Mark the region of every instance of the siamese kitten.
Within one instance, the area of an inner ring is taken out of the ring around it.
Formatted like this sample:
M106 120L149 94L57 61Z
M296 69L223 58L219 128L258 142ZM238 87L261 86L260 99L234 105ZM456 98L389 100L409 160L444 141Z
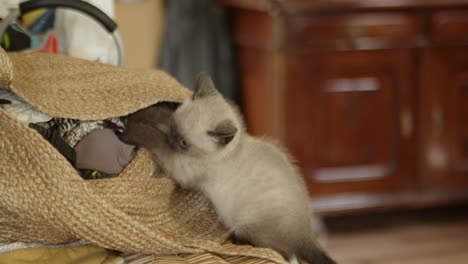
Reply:
M302 179L287 154L275 145L264 140L250 136L245 130L242 120L238 111L219 94L210 78L207 74L200 74L197 79L193 96L180 105L172 114L168 112L164 119L160 111L155 115L157 108L146 109L129 116L126 133L129 139L149 149L167 174L183 187L197 189L203 192L212 202L220 218L238 239L245 240L256 246L273 248L288 259L296 257L304 259L313 264L328 264L335 263L317 244L313 235L311 215L308 196Z

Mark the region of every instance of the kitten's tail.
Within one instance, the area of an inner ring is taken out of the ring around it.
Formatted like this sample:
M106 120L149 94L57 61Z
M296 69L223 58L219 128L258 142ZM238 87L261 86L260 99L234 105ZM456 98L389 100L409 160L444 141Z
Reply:
M337 264L337 262L330 257L324 250L317 246L315 242L311 240L302 247L298 253L298 257L307 261L307 263L312 264Z

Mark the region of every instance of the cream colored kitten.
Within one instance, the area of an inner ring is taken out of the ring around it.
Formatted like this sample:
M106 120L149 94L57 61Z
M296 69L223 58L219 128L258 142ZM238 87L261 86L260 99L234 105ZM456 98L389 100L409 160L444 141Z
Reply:
M224 223L239 239L246 240L257 246L272 248L290 260L294 255L306 260L310 263L335 263L317 244L313 236L309 198L302 179L286 153L272 143L250 136L245 130L241 117L237 110L218 93L208 75L200 74L196 82L193 96L180 105L170 117L161 118L160 112L155 116L154 110L144 110L129 117L127 128L127 136L137 143L150 149L158 163L162 166L166 173L183 187L201 190L212 202L218 214Z

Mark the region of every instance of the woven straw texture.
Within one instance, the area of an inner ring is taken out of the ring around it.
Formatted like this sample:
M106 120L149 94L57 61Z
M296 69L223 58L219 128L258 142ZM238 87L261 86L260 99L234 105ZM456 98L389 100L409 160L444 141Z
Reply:
M161 256L147 255L139 253L124 253L119 256L124 257L125 263L130 264L189 264L187 263L194 264L268 264L273 262L266 259L248 257L246 256L221 256L216 254L208 253L186 254L180 254L176 256L169 256L165 255ZM227 248L232 247L240 248L248 246L241 246L230 244L223 245Z
M11 63L5 63L7 73L5 78L10 85L7 87L26 100L36 108L55 117L74 118L85 120L92 120L103 119L115 116L123 116L155 103L160 100L171 101L180 101L189 95L190 91L183 88L175 79L163 72L152 70L141 70L120 68L100 63L94 63L61 55L54 55L39 53L8 53Z
M13 76L13 68L12 64L7 55L1 47L0 49L0 86L2 87L6 87L10 86Z
M125 252L138 252L151 255L152 263L225 263L284 263L282 257L273 250L226 244L228 234L220 223L208 200L197 192L181 189L170 180L156 174L150 154L144 149L140 150L135 158L118 178L84 181L70 164L45 140L37 133L0 110L0 212L0 242L24 241L29 242L60 243L83 239L100 246ZM87 119L101 119L125 115L160 101L181 101L191 93L165 73L158 71L135 71L58 55L38 54L6 54L0 49L0 85L13 91L38 109L56 117Z

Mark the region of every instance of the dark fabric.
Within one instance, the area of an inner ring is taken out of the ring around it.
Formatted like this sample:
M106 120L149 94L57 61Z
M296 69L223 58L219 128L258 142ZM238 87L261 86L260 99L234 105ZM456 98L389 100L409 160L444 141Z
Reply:
M74 149L76 153L76 169L83 169L94 170L108 174L118 174L128 165L133 158L135 153L135 147L122 142L112 129L95 129L81 139Z
M163 42L160 59L160 68L168 72L172 75L188 88L192 88L195 79L198 73L202 71L208 72L212 77L217 89L226 97L234 101L238 101L238 92L233 51L233 47L230 34L228 31L226 15L224 11L218 2L213 0L178 0L176 1L167 1L167 13L166 30Z

